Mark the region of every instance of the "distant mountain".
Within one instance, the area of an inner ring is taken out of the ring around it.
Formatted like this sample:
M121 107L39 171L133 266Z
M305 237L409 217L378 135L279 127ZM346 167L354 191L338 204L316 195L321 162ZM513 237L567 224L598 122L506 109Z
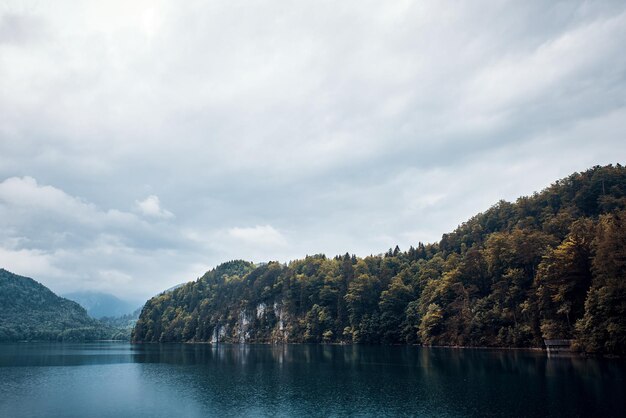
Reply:
M84 308L75 302L58 296L41 284L30 278L17 275L0 268L0 341L40 340L71 341L106 339L112 338L116 331L111 328L88 316Z
M105 317L118 317L132 313L138 308L141 303L137 303L123 300L111 294L99 292L84 291L82 292L74 292L61 295L78 303L87 310L87 312L91 317L99 319Z

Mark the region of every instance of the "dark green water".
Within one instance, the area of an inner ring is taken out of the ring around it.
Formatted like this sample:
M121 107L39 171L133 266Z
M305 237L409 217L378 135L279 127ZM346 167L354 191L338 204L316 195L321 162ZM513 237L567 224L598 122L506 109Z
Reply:
M0 417L161 417L294 416L479 416L574 416L591 417L626 416L626 366L623 361L577 358L548 358L542 353L533 352L448 349L430 349L411 347L220 345L133 345L120 343L66 344L0 344Z

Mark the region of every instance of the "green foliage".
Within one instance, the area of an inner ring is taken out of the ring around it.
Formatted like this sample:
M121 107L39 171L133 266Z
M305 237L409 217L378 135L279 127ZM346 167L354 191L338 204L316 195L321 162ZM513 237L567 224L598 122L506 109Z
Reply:
M434 244L420 244L404 252L397 247L381 255L361 258L348 254L330 259L322 255L308 256L285 265L273 262L258 266L242 261L233 261L220 265L197 280L147 302L133 331L133 341L325 342L334 343L414 343L442 345L541 347L545 338L577 338L584 350L623 354L626 346L626 211L626 169L619 165L593 168L558 181L540 193L520 198L514 203L501 201L485 212L475 216Z
M572 224L571 231L563 242L554 249L550 248L546 252L540 265L534 282L537 288L538 306L540 312L542 333L545 338L566 338L572 335L575 321L581 318L584 313L584 303L592 280L591 261L592 242L594 238L594 226L591 220L585 218L576 221Z
M110 327L88 316L84 308L75 302L59 297L44 286L30 278L19 276L0 268L0 341L80 341L119 338L123 339L124 335L119 335L119 330ZM127 331L126 339L130 336Z
M620 211L613 214L601 215L595 240L595 255L592 261L593 280L585 304L584 316L577 323L578 338L585 351L618 354L622 355L626 354L626 211Z
M115 340L130 340L131 334L139 317L141 309L137 309L135 312L117 317L104 317L99 319L100 322L106 326L114 330L111 335L110 339Z

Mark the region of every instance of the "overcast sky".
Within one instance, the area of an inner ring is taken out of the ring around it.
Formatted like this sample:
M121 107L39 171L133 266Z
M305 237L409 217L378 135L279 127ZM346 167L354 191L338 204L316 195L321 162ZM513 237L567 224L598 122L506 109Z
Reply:
M144 298L179 283L195 279L211 267L231 259L286 261L314 253L376 255L397 244L401 247L439 240L442 234L501 199L511 200L540 190L557 179L595 165L626 162L626 2L597 1L339 1L4 1L0 2L0 267L37 279L58 293L90 288L129 298Z

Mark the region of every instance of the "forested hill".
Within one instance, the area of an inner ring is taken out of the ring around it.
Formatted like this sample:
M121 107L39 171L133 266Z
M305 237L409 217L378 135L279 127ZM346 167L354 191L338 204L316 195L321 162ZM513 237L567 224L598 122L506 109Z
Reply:
M541 192L512 203L501 201L485 212L475 216L434 244L419 244L403 252L397 247L383 255L360 258L348 254L331 258L316 254L284 265L274 262L259 266L243 261L233 261L222 264L199 279L148 301L133 332L133 341L324 342L447 345L512 347L541 347L544 338L576 338L579 347L590 352L626 354L626 168L619 165L593 168L558 181Z
M30 278L16 275L0 268L0 341L42 340L51 341L73 341L111 338L115 331L88 316L86 311L78 303L59 297L43 285Z

